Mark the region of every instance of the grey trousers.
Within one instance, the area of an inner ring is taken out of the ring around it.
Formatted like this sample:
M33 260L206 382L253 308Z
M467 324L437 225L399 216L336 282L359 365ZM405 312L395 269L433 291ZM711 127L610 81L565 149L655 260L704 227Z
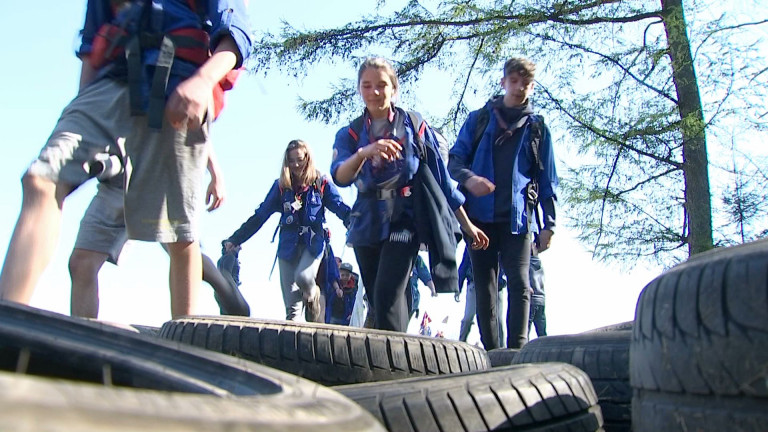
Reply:
M303 250L297 259L290 261L282 259L278 259L279 263L280 280L283 298L286 310L286 320L296 321L303 317L302 310L302 295L310 297L314 291L319 289L316 284L316 278L323 255L314 258L308 250Z

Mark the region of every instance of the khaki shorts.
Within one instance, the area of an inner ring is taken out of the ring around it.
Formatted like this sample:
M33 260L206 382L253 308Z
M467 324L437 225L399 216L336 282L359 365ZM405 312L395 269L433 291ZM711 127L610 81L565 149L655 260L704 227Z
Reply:
M28 173L76 188L89 179L88 164L98 154L107 152L107 146L116 146L120 138L125 137L126 169L125 218L128 238L168 243L197 241L197 216L203 204L202 181L207 160L207 123L201 129L176 131L165 121L161 130L148 129L145 116L131 117L128 90L125 84L108 79L100 79L87 87L65 108L51 136L37 159L29 166Z
M83 216L75 243L75 248L98 252L108 255L108 261L116 264L127 238L124 215L124 193L121 181L117 184L110 182L99 182L97 192Z
M126 171L125 214L128 237L133 239L166 243L197 241L198 237L198 221L204 198L202 185L207 159L208 123L199 129L177 131L164 118L163 127L159 131L147 128L145 117L136 117L130 136L126 140L125 145L129 161Z
M101 79L85 88L69 104L63 111L51 135L39 155L37 160L33 161L28 170L30 174L48 179L55 183L63 183L76 188L89 179L88 165L99 154L106 153L109 146L116 146L119 138L126 136L130 129L130 112L128 96L125 86L108 79Z

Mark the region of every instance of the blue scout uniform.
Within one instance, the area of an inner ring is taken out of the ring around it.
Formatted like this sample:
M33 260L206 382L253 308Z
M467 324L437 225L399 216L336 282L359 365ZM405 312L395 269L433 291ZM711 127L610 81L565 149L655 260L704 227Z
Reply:
M468 193L464 208L472 220L488 223L494 222L494 199L511 200L511 218L510 233L515 234L527 234L527 223L525 189L530 180L533 161L530 136L532 127L530 121L523 126L522 133L517 133L516 152L512 169L512 198L498 197L494 194L477 197ZM493 143L499 132L499 124L493 112L492 103L487 103L484 109L488 110L489 122L476 149L473 149L473 137L478 121L479 111L471 112L460 131L456 143L450 150L451 155L465 161L474 155L471 165L466 167L476 174L486 178L495 184L499 182L495 177L493 166ZM555 196L558 180L549 129L542 121L542 137L539 149L539 153L543 168L539 176L539 202L545 203ZM547 213L547 209L544 205L544 221L551 219ZM458 183L463 183L467 178L457 178Z
M378 182L382 174L375 171L371 161L366 161L354 181L358 191L357 198L352 208L352 215L347 242L353 246L375 246L390 236L390 225L391 203L386 202L396 195L409 196L411 181L419 166L419 159L414 146L414 127L408 114L400 108L394 108L390 119L395 125L395 137L403 146L403 159L389 165L400 173L395 183L385 190L379 189ZM350 133L348 125L343 127L336 134L334 146L334 159L331 165L331 172L337 184L343 187L351 184L338 181L335 176L338 167L361 148L367 146L371 141L369 134L370 122L366 111L362 132L356 141ZM464 203L464 197L451 181L444 161L438 159L427 161L430 170L440 186L452 210L458 209ZM436 149L440 148L437 139L431 129L427 127L424 131L424 143ZM404 219L412 218L412 206L404 199ZM390 176L398 172L390 172Z
M350 209L342 200L335 185L323 176L319 186L315 184L298 193L292 189L282 190L277 179L273 184L265 199L255 211L253 215L227 240L232 243L238 245L243 243L256 233L273 213L280 212L280 228L277 255L281 259L292 261L299 256L300 251L306 249L315 257L319 257L323 252L327 241L323 225L325 221L325 207L346 223L349 217Z
M202 29L210 36L209 49L213 52L223 36L230 35L236 43L241 56L234 69L241 67L244 59L248 57L252 49L252 44L246 8L242 0L194 0L194 4L204 12L207 22L203 24L197 10L191 9L189 0L144 0L151 12L148 21L155 31L164 34L181 29ZM82 35L82 42L77 54L81 57L92 54L97 33L106 24L125 25L137 11L129 7L140 2L126 0L116 13L112 0L89 0ZM143 101L142 106L146 108L159 51L157 48L142 48L141 61L144 67L140 88ZM178 84L195 73L199 66L178 56L173 60L165 90L166 96L170 95ZM100 69L100 76L126 80L128 72L125 64L125 56L121 55L107 67ZM179 46L176 53L183 51L184 47Z

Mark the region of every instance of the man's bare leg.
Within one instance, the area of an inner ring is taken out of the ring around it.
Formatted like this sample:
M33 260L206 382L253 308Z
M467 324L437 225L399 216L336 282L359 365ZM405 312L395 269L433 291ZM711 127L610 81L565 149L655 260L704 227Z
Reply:
M76 316L88 318L97 318L99 309L99 294L98 275L101 268L109 256L104 253L83 249L75 248L70 256L69 265L69 270L72 283L71 302L70 310L72 316Z
M195 300L201 284L202 276L202 263L199 242L180 242L167 244L170 257L170 272L169 277L171 300L171 311L172 319L192 314L195 309Z
M29 304L39 278L49 263L56 247L59 236L62 208L64 199L72 189L70 186L58 185L46 179L28 174L25 174L22 180L23 194L22 208L11 239L0 276L0 299Z

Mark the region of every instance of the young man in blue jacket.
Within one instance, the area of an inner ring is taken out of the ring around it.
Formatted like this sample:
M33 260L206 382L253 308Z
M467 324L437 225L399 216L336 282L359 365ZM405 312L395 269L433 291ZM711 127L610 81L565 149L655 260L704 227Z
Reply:
M47 143L23 176L23 199L21 212L14 231L0 278L0 298L21 303L29 303L38 279L48 263L58 240L63 202L68 195L93 175L87 169L95 156L124 138L126 143L119 153L126 161L125 222L129 238L167 244L170 256L171 316L176 317L193 313L193 300L201 280L201 264L196 212L203 201L200 186L207 159L207 133L213 115L209 111L215 90L231 70L239 68L251 50L250 30L243 0L89 0L78 55L83 61L79 93L64 110Z
M499 348L497 320L497 280L499 259L508 279L507 348L521 348L527 341L530 296L529 267L531 246L530 225L532 221L531 209L540 203L544 211L544 226L539 236L539 251L546 250L549 246L555 225L556 189L558 183L550 134L542 118L534 114L530 98L534 85L535 65L527 59L513 58L505 63L501 85L506 94L490 99L483 108L470 114L461 129L456 143L450 151L448 167L450 174L460 185L466 196L465 207L470 220L488 235L490 242L488 249L469 250L475 279L478 324L483 344L487 350Z

